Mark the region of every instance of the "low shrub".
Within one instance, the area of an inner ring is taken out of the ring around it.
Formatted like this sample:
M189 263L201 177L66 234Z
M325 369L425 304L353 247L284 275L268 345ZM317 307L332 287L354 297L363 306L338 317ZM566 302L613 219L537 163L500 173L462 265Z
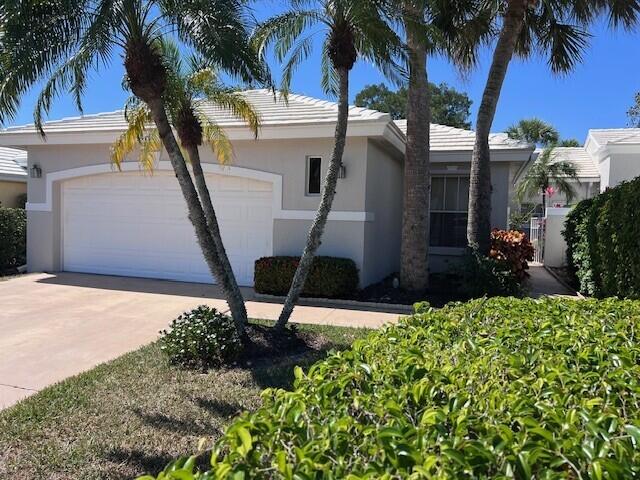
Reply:
M12 270L26 263L26 213L23 209L4 208L0 207L0 272Z
M210 307L203 305L181 315L171 323L169 330L160 331L161 336L160 341L162 351L168 356L171 362L188 368L207 369L230 364L236 361L242 350L242 345L236 329L231 318Z
M569 264L578 281L580 291L588 295L599 297L617 296L629 298L640 298L640 248L638 248L640 235L640 177L631 181L623 183L589 200L581 202L570 212L565 225L564 235L568 246Z
M458 279L458 286L459 294L464 298L477 298L485 296L522 296L523 288L519 279L514 273L507 262L484 256L475 250L469 250L463 257L461 261L452 268L453 277Z
M303 292L303 296L332 298L349 297L353 295L358 288L359 280L358 270L354 261L345 258L327 257L320 256L314 258ZM264 257L257 260L255 264L254 283L255 292L274 295L287 295L300 259L299 257L275 256L277 257Z
M499 261L506 263L517 278L522 281L527 277L528 261L532 261L534 257L534 248L524 232L513 230L504 230L494 229L491 233L491 248L489 256Z
M640 476L640 343L636 340L640 326L640 302L614 300L526 299L499 298L454 304L402 319L398 325L386 327L357 342L349 351L334 353L306 372L296 368L294 391L265 390L261 409L241 416L231 424L213 450L210 471L196 473L195 458L176 461L158 478L171 479L273 478L292 479L328 478L370 479L425 478L454 479L488 478L543 479L626 479Z

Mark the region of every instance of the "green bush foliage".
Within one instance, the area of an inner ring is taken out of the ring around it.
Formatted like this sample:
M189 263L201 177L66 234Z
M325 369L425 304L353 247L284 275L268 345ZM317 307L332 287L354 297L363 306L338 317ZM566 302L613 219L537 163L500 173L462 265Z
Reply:
M640 177L632 181L623 183L591 199L579 203L568 216L563 233L568 247L568 260L570 268L575 275L581 292L598 297L616 296L630 298L640 298Z
M477 298L485 296L522 296L523 288L519 279L508 262L485 256L474 250L469 250L463 257L461 262L453 267L452 272L459 281L459 293L465 298Z
M201 369L214 368L230 364L236 361L242 350L242 344L231 318L206 305L202 305L181 315L171 323L169 330L162 330L160 341L162 351L166 353L172 363L188 368Z
M0 207L0 273L12 270L26 263L26 213L23 209L4 208Z
M497 298L456 304L404 318L398 325L388 326L355 343L350 351L334 353L305 373L297 368L294 391L265 390L263 407L235 419L213 450L210 471L195 473L195 459L183 459L169 466L159 479L281 478L286 479L394 479L403 478L474 479L628 479L640 476L640 342L640 302L624 300L517 299Z
M314 258L303 292L303 296L333 298L350 297L356 292L359 282L358 270L354 261L345 258L327 257L320 256ZM287 295L300 259L299 257L274 256L276 257L264 257L257 260L255 264L254 283L255 292L274 295Z

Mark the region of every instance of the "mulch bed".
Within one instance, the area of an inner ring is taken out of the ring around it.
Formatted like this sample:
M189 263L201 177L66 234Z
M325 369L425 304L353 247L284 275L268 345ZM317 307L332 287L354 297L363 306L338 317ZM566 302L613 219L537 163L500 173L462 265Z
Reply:
M248 338L246 347L238 363L243 366L253 366L255 363L280 358L317 352L328 349L331 345L331 341L321 333L299 330L295 324L290 324L281 332L268 325L252 324L247 325L246 330Z
M398 275L391 275L380 282L369 286L359 291L352 299L357 301L407 305L412 305L418 302L427 301L433 306L440 307L451 301L464 299L457 292L456 280L451 275L441 274L434 274L430 276L430 285L428 289L423 291L410 291L394 286L394 279Z

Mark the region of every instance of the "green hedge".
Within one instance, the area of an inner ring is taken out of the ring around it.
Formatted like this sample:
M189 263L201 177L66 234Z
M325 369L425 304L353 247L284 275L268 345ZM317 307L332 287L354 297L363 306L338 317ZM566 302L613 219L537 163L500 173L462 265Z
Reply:
M26 213L24 209L4 208L0 207L0 273L12 270L26 263Z
M354 261L345 258L327 257L320 256L314 258L303 292L303 296L332 298L349 297L357 290L359 282L358 270ZM287 295L300 259L299 257L276 256L259 258L255 263L254 284L255 292L274 295Z
M457 304L404 318L399 325L386 327L355 343L350 351L334 353L305 372L296 368L294 391L265 390L263 407L234 420L213 449L210 471L193 474L195 458L177 461L157 478L242 479L265 478L302 479L490 478L541 479L638 479L640 466L640 302L625 300L518 299L497 298Z
M571 270L575 276L580 289L585 294L599 297L616 296L630 298L640 298L640 178L610 189L594 198L579 203L569 215L563 232L568 248L568 262Z

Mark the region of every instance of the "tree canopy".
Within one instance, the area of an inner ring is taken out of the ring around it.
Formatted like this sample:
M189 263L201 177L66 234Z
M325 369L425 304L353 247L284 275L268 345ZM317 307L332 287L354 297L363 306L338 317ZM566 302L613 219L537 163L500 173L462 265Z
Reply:
M629 122L631 126L640 128L640 91L635 94L634 100L634 105L628 110L627 114L629 118Z
M466 93L457 91L445 83L436 84L429 83L431 98L431 117L433 123L468 129L471 125L469 121L470 109L472 102ZM366 85L357 95L355 101L357 106L381 111L389 113L393 119L406 119L407 103L407 87L401 87L397 91L393 91L383 84Z
M546 147L580 147L581 143L575 139L561 139L559 133L555 127L548 123L540 119L534 118L520 120L519 122L507 128L506 132L510 138L526 141L537 146Z

